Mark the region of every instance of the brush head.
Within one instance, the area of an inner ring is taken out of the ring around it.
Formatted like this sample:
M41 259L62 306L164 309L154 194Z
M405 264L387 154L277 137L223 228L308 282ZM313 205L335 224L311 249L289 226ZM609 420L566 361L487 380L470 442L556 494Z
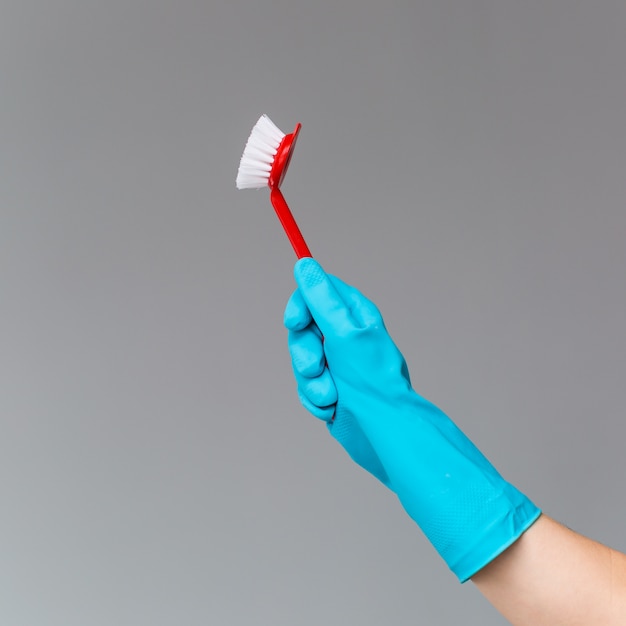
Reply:
M237 189L257 189L267 186L271 189L278 188L282 182L287 171L301 125L297 124L293 133L285 135L264 113L253 128L247 142L242 155L236 181Z

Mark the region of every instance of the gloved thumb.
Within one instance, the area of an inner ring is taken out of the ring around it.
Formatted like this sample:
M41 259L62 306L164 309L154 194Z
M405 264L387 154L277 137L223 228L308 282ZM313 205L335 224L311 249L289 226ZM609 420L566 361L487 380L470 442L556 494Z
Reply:
M294 276L302 296L315 322L324 336L342 335L355 328L355 322L351 314L349 306L333 283L330 277L315 259L309 257L298 260L294 268Z

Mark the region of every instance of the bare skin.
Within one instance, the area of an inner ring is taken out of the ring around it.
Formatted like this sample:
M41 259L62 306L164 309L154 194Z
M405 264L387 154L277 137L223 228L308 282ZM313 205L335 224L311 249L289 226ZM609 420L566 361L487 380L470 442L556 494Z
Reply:
M517 542L474 576L472 581L495 608L515 626L626 626L626 555L580 535L543 515Z

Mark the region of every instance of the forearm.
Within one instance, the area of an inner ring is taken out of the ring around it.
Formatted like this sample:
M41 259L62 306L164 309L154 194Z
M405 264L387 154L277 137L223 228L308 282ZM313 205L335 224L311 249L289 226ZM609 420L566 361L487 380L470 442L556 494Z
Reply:
M626 626L626 556L574 532L544 515L512 546L474 576L472 580L485 597L515 626L553 626L557 625L578 626Z
M327 274L316 261L308 257L297 262L294 272L298 287L288 302L284 316L293 368L301 401L312 414L326 422L329 432L355 461L393 491L407 511L461 582L471 578L493 605L516 626L626 626L626 557L575 533L540 514L539 508L499 474L488 460L447 416L412 389L405 360L388 334L378 307L353 287Z

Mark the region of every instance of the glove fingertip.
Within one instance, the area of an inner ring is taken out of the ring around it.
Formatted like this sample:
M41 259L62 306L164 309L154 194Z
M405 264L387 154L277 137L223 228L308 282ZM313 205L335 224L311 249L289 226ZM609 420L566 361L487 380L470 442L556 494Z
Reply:
M306 378L314 378L319 376L323 373L325 365L325 357L321 341L315 331L311 330L289 330L288 339L288 345L292 361L294 372Z
M324 281L327 277L326 273L319 263L314 259L310 257L305 257L297 261L294 267L294 277L298 285L304 288L312 287Z
M298 392L299 400L304 408L315 417L327 423L331 422L335 412L335 405L320 407L315 405L299 391Z
M291 296L288 301L283 316L283 323L286 328L290 330L301 330L307 327L312 320L311 314L299 290L296 290Z

